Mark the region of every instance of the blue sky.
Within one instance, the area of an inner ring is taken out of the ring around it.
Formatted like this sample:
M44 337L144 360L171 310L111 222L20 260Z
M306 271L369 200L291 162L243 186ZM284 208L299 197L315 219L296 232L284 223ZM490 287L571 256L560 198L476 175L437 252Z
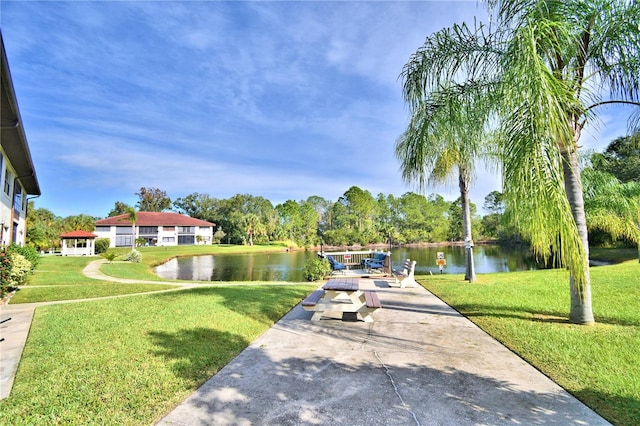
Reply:
M268 198L274 205L315 195L335 201L353 184L373 193L400 195L417 189L402 182L393 147L408 122L408 108L403 104L399 75L404 64L428 35L444 27L484 17L484 9L474 1L437 2L331 1L251 1L101 1L45 2L1 0L0 23L24 126L42 191L34 203L62 217L81 213L104 218L118 200L134 206L140 187L162 188L173 200L197 191L220 199L243 193ZM613 111L602 113L600 124L585 131L582 142L587 149L601 150L614 138L626 134L626 117ZM470 195L479 208L489 192L500 189L500 175L480 168ZM429 189L451 201L458 197L455 184Z

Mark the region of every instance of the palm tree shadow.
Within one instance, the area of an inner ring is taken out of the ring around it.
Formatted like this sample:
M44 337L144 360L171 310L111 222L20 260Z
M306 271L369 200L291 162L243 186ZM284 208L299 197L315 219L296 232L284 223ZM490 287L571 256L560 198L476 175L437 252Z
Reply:
M452 307L467 318L480 317L513 318L528 321L562 324L572 324L568 318L568 313L558 310L538 310L536 311L526 310L518 306L488 306L479 304L470 303L466 304L460 304ZM628 326L636 327L640 326L640 321L636 321L622 320L618 318L610 318L596 315L596 322L609 325Z

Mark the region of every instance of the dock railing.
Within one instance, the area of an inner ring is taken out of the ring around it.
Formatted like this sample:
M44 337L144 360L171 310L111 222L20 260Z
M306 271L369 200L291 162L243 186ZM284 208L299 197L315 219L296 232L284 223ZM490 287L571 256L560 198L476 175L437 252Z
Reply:
M353 251L317 251L319 257L323 258L330 254L336 261L344 264L349 268L361 265L363 259L372 258L379 253L385 253L387 256L388 262L385 261L385 273L391 273L390 268L390 261L391 252L386 252L382 250L377 250L369 249L371 250ZM389 266L387 266L387 262Z

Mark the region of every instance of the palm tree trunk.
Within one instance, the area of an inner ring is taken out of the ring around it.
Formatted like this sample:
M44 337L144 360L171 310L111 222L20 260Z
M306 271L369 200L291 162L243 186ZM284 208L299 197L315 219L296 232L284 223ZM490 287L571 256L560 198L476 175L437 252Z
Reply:
M463 220L463 226L465 245L465 261L466 265L465 272L465 280L468 280L470 283L475 281L476 277L473 256L473 245L471 219L471 212L469 194L469 180L468 171L465 167L459 166L459 185L461 197L461 204Z
M592 302L590 285L588 233L584 208L583 193L579 170L577 153L575 149L564 149L562 152L565 189L574 220L576 224L583 247L585 260L584 282L580 289L576 284L576 280L573 274L570 278L570 287L571 303L569 319L572 323L587 325L595 324L592 308Z

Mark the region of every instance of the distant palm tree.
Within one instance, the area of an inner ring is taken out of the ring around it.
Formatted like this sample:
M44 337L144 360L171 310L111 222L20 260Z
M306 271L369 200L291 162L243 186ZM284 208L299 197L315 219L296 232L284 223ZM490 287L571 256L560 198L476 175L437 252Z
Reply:
M125 211L125 213L127 216L127 220L131 223L132 227L132 250L135 249L135 242L136 238L135 225L137 221L137 213L134 207L127 207Z
M637 245L640 260L640 182L632 182L622 183L614 176L608 173L588 168L582 171L582 177L584 185L585 210L587 223L590 229L599 229L608 233L614 238L623 237Z

